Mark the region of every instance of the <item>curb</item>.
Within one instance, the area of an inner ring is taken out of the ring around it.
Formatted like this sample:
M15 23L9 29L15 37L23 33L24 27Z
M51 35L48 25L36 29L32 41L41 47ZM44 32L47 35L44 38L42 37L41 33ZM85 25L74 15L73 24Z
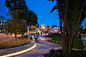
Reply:
M37 43L36 42L32 43L22 46L13 48L8 48L12 50L8 51L0 52L0 57L3 57L14 56L25 53L26 52L30 51L36 48L37 47ZM6 50L8 49L4 49L2 50Z

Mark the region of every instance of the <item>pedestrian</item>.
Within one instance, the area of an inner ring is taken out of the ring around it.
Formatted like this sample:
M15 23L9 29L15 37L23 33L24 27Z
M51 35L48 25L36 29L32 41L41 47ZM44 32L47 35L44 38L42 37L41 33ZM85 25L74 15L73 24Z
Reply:
M38 34L39 36L39 31Z
M34 36L35 40L36 43L37 41L38 36L37 31Z
M42 36L42 31L41 34Z
M32 37L31 35L31 39L32 41Z

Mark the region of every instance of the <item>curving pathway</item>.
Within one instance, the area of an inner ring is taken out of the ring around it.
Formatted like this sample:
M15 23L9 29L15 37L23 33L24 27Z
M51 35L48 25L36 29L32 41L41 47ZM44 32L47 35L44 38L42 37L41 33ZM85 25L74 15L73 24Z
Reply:
M61 47L59 46L53 46L46 43L45 44L41 43L37 43L38 45L39 46L35 49L29 52L16 56L17 57L37 57L39 55L43 55L49 53L50 50L53 49L61 49Z
M57 47L55 43L54 46L52 42L50 45L50 42L46 42L42 40L39 40L39 42L37 42L38 46L37 48L33 50L23 54L16 56L14 57L37 57L39 55L43 55L49 53L50 50L53 49L62 49L62 48L59 44ZM42 37L42 36L41 35L41 37ZM45 57L46 57L46 56L45 55Z

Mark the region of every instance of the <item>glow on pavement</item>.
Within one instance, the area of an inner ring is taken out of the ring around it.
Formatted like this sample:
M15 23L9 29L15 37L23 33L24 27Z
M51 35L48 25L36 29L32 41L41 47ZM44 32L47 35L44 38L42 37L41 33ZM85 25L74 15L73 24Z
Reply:
M40 38L38 39L45 40L45 38L38 37Z
M37 47L37 43L35 43L31 48L25 49L25 50L14 53L1 56L0 57L8 57L18 55L29 51Z

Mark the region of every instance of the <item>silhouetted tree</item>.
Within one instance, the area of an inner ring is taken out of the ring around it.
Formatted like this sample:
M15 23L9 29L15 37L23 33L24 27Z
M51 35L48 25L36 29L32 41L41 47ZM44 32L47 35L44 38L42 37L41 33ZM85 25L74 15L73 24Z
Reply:
M73 46L75 39L76 34L78 27L83 19L85 18L86 6L86 0L55 0L58 2L56 4L51 11L55 11L53 10L58 9L60 21L60 26L62 23L61 22L63 18L63 32L61 33L62 35L62 48L64 55L66 53L70 53L73 47ZM69 27L70 31L70 33L68 32L68 28L66 27ZM53 2L54 0L51 1ZM66 38L65 36L66 33ZM50 1L52 0L48 0ZM71 6L71 4L72 4L72 5Z
M52 28L57 27L57 25L52 25Z

